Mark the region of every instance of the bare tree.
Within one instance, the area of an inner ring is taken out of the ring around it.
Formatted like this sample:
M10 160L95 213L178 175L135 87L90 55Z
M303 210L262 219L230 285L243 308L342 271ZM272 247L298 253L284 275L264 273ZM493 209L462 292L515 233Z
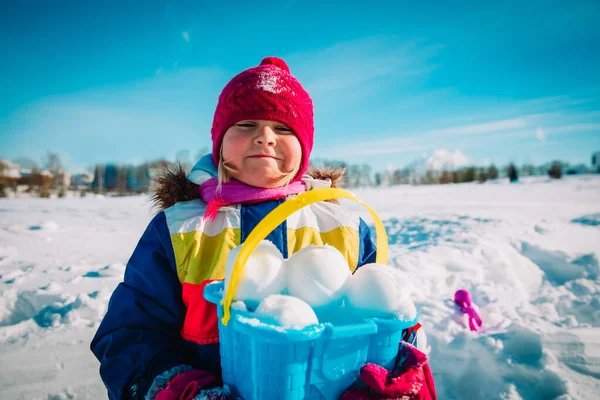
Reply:
M511 183L512 182L517 182L518 180L518 172L516 166L512 163L510 163L507 169L507 175Z
M524 164L521 169L522 175L525 176L531 176L535 175L535 168L533 165L529 164Z
M401 170L397 169L393 172L392 179L392 185L400 185L402 182L402 175Z
M497 167L493 164L488 167L487 175L489 180L494 180L498 178L498 171Z
M447 170L443 170L440 176L439 183L442 184L447 184L452 182L452 174L451 172Z
M478 172L477 173L477 181L481 183L485 182L488 178L488 176L487 172L485 168L479 168Z
M469 167L465 169L465 173L464 182L472 182L476 180L476 171L475 167Z
M199 160L204 156L209 153L209 151L208 147L204 146L205 147L201 147L196 154L194 162L198 161Z
M51 152L49 151L43 159L43 167L52 173L58 173L62 171L63 170L63 166L60 157L57 153Z
M360 168L360 186L370 186L372 185L371 172L371 167L367 164L363 164Z
M548 175L552 178L555 179L561 179L562 175L562 167L560 162L558 161L553 161L550 168L548 171Z
M190 159L190 151L185 149L177 152L176 158L176 162L180 163L184 168L185 171L190 170L192 166L192 162Z
M347 171L347 176L348 186L351 187L358 187L360 186L361 178L361 169L359 165L353 164L351 165L350 165Z
M375 185L377 186L381 186L382 182L382 174L380 172L376 172L374 177L375 181Z
M22 169L26 169L30 170L35 168L39 168L39 166L37 162L30 158L26 157L18 157L14 159L13 158L13 163L18 164Z

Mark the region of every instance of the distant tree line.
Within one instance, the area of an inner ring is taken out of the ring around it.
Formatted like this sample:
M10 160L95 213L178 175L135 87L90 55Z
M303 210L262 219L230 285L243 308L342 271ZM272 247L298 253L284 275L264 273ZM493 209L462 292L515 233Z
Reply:
M582 164L572 167L565 163L557 161L537 167L530 164L525 164L519 168L516 164L512 163L500 168L493 164L486 167L469 166L451 170L429 170L419 173L412 168L398 169L387 169L383 171L378 171L372 174L372 168L365 164L350 164L344 161L328 160L319 159L314 162L314 166L335 168L340 167L345 168L344 187L350 188L372 186L419 185L442 184L453 184L473 182L481 183L492 180L507 179L511 182L517 182L520 177L546 175L553 179L559 179L565 174L587 173L591 172L588 167Z
M78 190L82 196L88 191L121 195L135 194L147 192L155 172L173 163L163 159L145 162L136 165L111 163L99 164L89 167L88 174L80 174L73 176L65 172L60 158L57 153L49 152L42 158L41 166L31 159L23 158L12 161L0 160L0 198L10 190L17 192L21 190L43 197L49 197L52 192L59 197L64 196L67 190ZM341 160L313 159L310 165L314 167L343 168L345 172L342 187L352 188L376 186L453 184L473 182L485 182L490 180L507 179L512 182L518 181L519 177L546 175L553 179L560 179L563 175L596 172L583 164L574 166L558 161L539 166L528 164L517 167L514 163L498 168L493 164L486 167L470 166L454 169L418 171L412 168L388 168L383 171L374 172L369 164L354 164ZM192 163L189 151L183 150L176 154L176 162L182 164L187 171L192 167ZM207 150L203 147L196 156L196 160L206 154ZM15 166L20 166L19 172L15 174Z

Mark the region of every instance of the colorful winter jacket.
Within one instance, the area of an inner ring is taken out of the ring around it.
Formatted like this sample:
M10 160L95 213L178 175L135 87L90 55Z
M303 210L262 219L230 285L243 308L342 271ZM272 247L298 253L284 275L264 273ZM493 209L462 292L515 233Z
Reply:
M220 362L216 310L215 305L203 300L203 290L207 283L224 278L226 259L230 250L241 243L261 220L284 200L267 201L257 204L222 208L213 222L204 219L205 203L197 199L177 202L155 216L142 236L127 265L123 282L118 285L111 298L107 312L91 344L92 350L101 363L100 374L107 388L110 399L134 399L145 394L156 376L177 366L187 365L220 375ZM321 202L306 207L293 215L266 237L275 244L286 258L307 245L329 244L341 251L352 271L364 264L375 261L376 251L367 224L340 205L328 202ZM179 182L195 191L181 176L181 172L165 182Z

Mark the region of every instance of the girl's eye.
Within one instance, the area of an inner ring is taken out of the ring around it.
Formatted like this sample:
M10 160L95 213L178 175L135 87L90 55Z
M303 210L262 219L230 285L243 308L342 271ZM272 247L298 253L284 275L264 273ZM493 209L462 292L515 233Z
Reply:
M288 133L292 133L292 130L290 128L283 126L279 126L281 127L277 127L276 129L281 132Z
M250 123L240 123L236 124L237 126L245 128L250 128L255 126L254 124Z

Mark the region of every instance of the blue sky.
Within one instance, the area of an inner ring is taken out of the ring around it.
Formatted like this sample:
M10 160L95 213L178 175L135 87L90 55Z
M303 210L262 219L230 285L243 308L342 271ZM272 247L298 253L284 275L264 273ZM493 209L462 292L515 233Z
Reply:
M98 162L134 163L162 157L174 159L177 153L187 149L193 159L200 150L210 148L210 128L218 94L230 78L269 55L283 57L311 95L315 104L315 147L312 156L372 164L375 169L404 165L437 149L460 150L475 164L516 162L540 164L554 159L589 163L591 153L600 149L600 11L596 2L489 2L379 2L378 6L348 2L276 1L250 2L146 1L140 2L30 2L3 6L0 16L0 91L0 158L30 157L38 161L48 150L58 152L72 173Z

